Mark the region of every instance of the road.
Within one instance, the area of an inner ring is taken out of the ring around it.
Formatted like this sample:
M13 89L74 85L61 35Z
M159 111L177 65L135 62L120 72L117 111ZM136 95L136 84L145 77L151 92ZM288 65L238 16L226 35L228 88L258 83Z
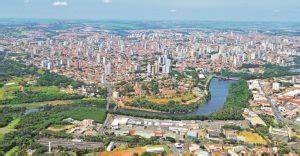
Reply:
M263 86L259 80L259 84L261 88L262 92L266 98L270 105L274 113L275 117L277 121L282 121L280 122L284 121L284 118L283 117L276 106L274 104L269 97L265 92L263 88Z
M180 153L179 148L178 150L174 144L169 142L165 142L165 144L169 147L172 152L173 152L174 156L182 156L181 151Z
M106 111L108 111L110 106L112 93L113 84L108 84L107 89L108 94L107 95L107 100Z
M105 134L105 129L107 128L107 124L111 123L113 119L114 118L112 114L107 114L106 120L104 122L101 126L99 131L99 135L101 136Z

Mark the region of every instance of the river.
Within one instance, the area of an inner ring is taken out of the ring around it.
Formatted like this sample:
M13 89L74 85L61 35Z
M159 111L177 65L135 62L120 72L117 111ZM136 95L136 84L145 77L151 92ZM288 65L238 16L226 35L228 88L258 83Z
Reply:
M217 78L213 78L210 83L209 88L209 90L211 95L211 99L206 103L198 107L199 108L195 111L187 114L188 115L193 115L191 116L198 115L206 115L214 112L222 108L226 101L229 89L232 84L233 83L236 81L232 80L222 80Z
M292 72L296 72L294 73L300 72L300 67L296 67L298 68L293 68L289 70Z

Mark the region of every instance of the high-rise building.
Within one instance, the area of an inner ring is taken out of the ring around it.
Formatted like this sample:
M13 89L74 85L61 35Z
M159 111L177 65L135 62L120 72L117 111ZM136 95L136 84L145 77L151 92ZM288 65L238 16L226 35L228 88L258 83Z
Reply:
M147 68L147 75L151 75L152 71L151 73L151 65L152 64L148 63Z
M272 85L272 89L276 91L279 91L280 89L280 84L278 82L274 82Z
M100 53L97 53L96 60L96 61L98 65L101 61Z
M102 60L102 62L105 66L106 62L106 57L103 57Z
M109 64L105 65L105 74L107 75L111 75L112 73L112 67L111 63L107 63Z
M136 72L140 71L141 67L137 62L135 65L134 63L134 71Z
M69 56L67 59L67 68L70 68L71 66L72 60Z
M106 83L106 78L105 74L102 74L101 77L101 83Z

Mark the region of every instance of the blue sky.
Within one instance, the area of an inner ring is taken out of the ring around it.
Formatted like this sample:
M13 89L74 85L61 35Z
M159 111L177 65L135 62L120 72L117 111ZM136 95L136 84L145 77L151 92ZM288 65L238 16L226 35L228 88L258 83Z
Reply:
M300 0L0 0L0 18L39 18L62 19L102 19L125 20L197 20L228 21L300 21Z

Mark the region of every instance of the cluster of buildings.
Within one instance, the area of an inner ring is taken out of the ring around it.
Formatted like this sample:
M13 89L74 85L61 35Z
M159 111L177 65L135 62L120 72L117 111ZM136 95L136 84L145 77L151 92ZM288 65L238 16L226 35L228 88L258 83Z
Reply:
M251 122L252 125L256 125L258 124L267 126L265 122L258 115L267 115L274 119L274 123L281 124L279 123L284 123L284 126L271 127L273 126L269 124L269 132L272 136L272 139L281 142L287 143L295 139L291 138L298 138L297 140L299 141L299 131L296 127L300 125L299 121L300 105L300 85L299 87L300 80L300 76L288 76L284 77L278 77L269 79L261 80L249 80L248 82L250 90L252 94L252 98L249 102L251 110L245 108L244 115L245 119Z
M112 115L107 120L105 132L114 134L118 136L140 136L144 138L158 137L162 140L166 140L165 142L174 153L187 153L197 155L261 155L265 154L272 155L278 154L278 147L266 147L267 143L260 135L252 131L248 131L249 126L247 121L192 121L179 121L167 120L149 119L118 115ZM276 134L280 137L284 131L276 128L270 128L270 132L275 135ZM239 130L228 128L222 128L228 126L226 127L237 126L244 130ZM237 145L223 141L227 139L233 141L240 143ZM174 142L169 142L168 138L173 138ZM193 140L198 140L201 142L197 143L193 142ZM254 140L248 140L252 138Z
M25 27L16 30L21 32L26 31L21 38L3 38L0 43L5 44L4 48L11 51L24 52L28 52L30 55L28 62L53 71L58 72L78 80L97 84L130 80L140 77L156 76L162 74L168 74L173 70L182 71L189 67L200 67L209 71L213 71L217 72L224 68L234 71L246 63L260 64L269 63L285 66L294 64L292 55L299 55L299 37L279 36L269 36L256 31L246 32L218 32L211 30L185 29L163 30L136 30L128 31L128 35L122 35L114 34L108 31L92 27L88 29L82 26L75 26L68 29L62 30L50 37L52 32L45 32L41 29L32 30Z
M253 97L250 101L250 106L254 108L258 108L258 113L263 113L279 118L283 120L289 120L299 124L300 102L300 76L290 76L285 77L281 77L269 79L261 80L249 80L249 88L251 91Z

